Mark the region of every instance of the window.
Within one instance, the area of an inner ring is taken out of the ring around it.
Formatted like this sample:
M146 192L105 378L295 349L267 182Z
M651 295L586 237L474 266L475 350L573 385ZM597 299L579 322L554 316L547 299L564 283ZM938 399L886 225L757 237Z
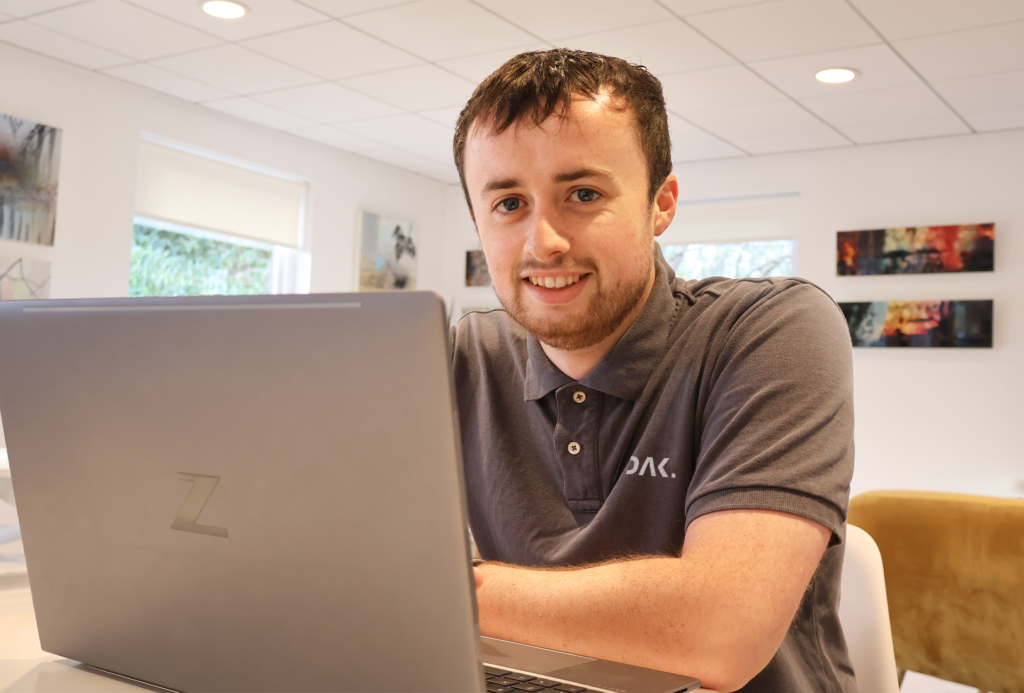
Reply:
M801 231L800 196L794 192L757 196L680 201L675 221L659 239L666 259L679 276L688 280L717 276L737 278L780 276L793 276L797 271L797 239Z
M214 158L147 141L140 146L139 166L129 296L236 295L240 294L305 293L309 291L309 254L302 251L306 183Z
M663 246L662 250L668 263L676 271L677 275L686 279L698 279L714 276L720 276L736 278L755 277L790 276L794 273L794 259L796 242L791 240L755 241L715 243L698 243Z
M133 297L155 296L229 295L274 293L273 271L275 246L180 227L176 229L167 228L169 225L137 218L134 228L129 295Z

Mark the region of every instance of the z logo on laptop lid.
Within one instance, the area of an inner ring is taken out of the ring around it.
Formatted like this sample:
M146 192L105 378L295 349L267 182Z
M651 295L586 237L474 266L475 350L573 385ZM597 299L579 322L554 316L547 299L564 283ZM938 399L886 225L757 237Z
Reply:
M225 538L228 538L228 530L224 528L197 524L197 520L213 492L221 477L180 472L178 472L179 479L193 482L193 485L171 526L172 529Z

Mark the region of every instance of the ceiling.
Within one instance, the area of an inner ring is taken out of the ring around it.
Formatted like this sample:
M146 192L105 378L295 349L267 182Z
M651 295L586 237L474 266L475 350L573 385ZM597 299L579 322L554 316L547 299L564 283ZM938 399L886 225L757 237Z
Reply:
M614 55L645 65L662 80L667 95L675 163L956 135L1024 127L1024 0L403 0L242 0L250 11L240 20L219 20L202 13L200 0L0 0L0 41L448 183L458 182L450 149L455 118L476 84L514 53L562 45ZM846 85L825 85L813 79L817 70L837 66L857 68L861 76Z

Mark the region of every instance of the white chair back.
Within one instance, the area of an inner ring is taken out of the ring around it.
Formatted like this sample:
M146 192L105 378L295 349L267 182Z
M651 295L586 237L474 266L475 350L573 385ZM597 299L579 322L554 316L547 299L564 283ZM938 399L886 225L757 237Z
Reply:
M839 615L861 693L900 693L898 683L881 556L873 539L859 527L848 524L839 609Z

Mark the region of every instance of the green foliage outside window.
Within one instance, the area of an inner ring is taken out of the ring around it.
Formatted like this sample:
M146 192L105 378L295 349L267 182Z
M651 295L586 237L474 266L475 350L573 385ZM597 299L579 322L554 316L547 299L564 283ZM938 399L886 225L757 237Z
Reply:
M793 272L793 261L796 243L788 240L727 243L712 243L663 246L663 253L668 263L680 277L687 279L699 279L715 276L735 278L785 276L791 276Z
M272 252L268 250L148 227L135 224L132 254L129 295L133 297L162 296L266 294L272 290Z

